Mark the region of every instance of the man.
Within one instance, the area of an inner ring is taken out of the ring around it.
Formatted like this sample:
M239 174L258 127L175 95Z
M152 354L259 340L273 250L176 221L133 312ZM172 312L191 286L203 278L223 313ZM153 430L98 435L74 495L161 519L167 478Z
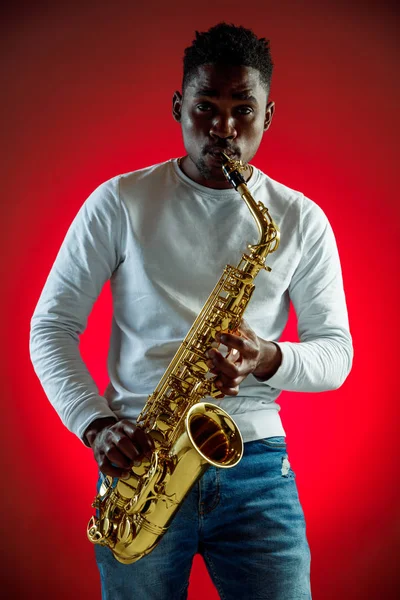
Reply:
M227 263L237 265L248 243L258 239L251 213L221 172L221 150L249 164L271 122L276 105L268 99L273 65L268 41L243 28L222 23L199 35L185 52L182 92L174 92L173 117L181 125L186 156L116 177L99 186L86 201L68 231L32 318L31 356L46 393L65 424L91 448L102 473L121 478L154 449L150 437L133 425L147 398L157 384ZM292 600L310 598L309 555L303 514L286 451L285 435L276 401L281 390L320 391L339 388L351 369L352 349L338 255L332 230L322 210L304 195L277 182L250 165L244 173L251 194L265 205L282 232L280 248L266 260L273 271L258 274L255 291L238 334L221 336L221 341L233 352L227 357L211 347L208 353L210 370L216 375L223 399L217 402L234 417L246 444L242 461L231 470L210 469L192 490L155 551L132 565L120 565L107 547L95 546L104 599L174 600L185 598L193 556L199 551L222 598ZM80 356L77 342L96 298L109 278L112 287L114 312L108 367L111 382L101 397ZM287 320L290 299L297 313L300 343L278 342Z

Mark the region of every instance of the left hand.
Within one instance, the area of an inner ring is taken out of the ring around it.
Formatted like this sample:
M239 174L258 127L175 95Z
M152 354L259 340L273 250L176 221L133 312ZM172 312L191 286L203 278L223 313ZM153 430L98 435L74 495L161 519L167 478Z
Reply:
M236 396L239 392L239 385L250 373L262 380L266 380L274 374L280 366L282 358L281 352L278 346L272 342L267 341L258 337L245 320L242 320L238 330L237 334L225 333L217 333L216 340L229 348L230 352L225 358L216 348L210 348L206 354L209 359L207 363L212 373L218 375L214 384L219 388L222 394Z

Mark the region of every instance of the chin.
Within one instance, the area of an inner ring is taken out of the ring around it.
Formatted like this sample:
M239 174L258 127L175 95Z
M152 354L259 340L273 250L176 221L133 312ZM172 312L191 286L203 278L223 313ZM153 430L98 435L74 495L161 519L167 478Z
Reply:
M196 165L199 172L204 179L209 180L221 182L222 181L226 181L225 177L222 170L221 165L210 165L206 163L207 162L200 158Z

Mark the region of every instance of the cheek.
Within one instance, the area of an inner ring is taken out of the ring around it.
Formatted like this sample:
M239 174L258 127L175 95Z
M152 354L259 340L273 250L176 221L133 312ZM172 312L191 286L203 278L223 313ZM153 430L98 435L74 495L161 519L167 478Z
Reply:
M195 120L190 117L188 114L181 122L182 129L182 133L185 144L191 145L195 144L196 146L205 137L203 129L201 125Z
M244 162L250 162L257 152L262 140L264 131L263 132L263 127L255 126L255 125L248 128L244 134L242 139L243 143L242 148L242 157L241 157Z
M199 113L194 110L185 110L182 115L182 122L188 131L195 133L200 133L209 130L210 126L210 120L209 116L205 113Z
M249 145L255 147L259 145L262 139L264 132L264 119L259 120L257 119L249 129L248 134Z
M190 110L184 110L186 111L182 111L182 126L186 128L187 130L191 130L195 129L196 119L195 119L192 111Z

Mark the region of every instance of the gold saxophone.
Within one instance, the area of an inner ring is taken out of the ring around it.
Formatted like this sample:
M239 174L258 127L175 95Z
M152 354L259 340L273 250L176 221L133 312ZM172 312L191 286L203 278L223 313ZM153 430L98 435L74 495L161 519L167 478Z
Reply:
M97 509L97 515L90 520L87 529L88 538L93 543L108 546L117 560L125 564L133 563L152 551L165 533L176 512L192 487L210 465L223 468L234 467L243 455L243 441L237 425L226 412L214 404L199 401L208 396L215 398L221 397L221 393L214 383L215 377L210 374L205 353L212 346L217 346L216 333L220 331L236 332L255 287L253 281L261 269L272 270L264 264L267 256L279 246L279 231L263 204L253 199L241 173L246 166L222 153L222 169L226 178L241 195L256 221L260 236L258 244L248 246L250 253L244 255L236 268L228 265L154 391L149 397L137 421L137 425L152 436L155 448L150 460L144 459L139 466L132 466L128 480L106 476L92 506Z

